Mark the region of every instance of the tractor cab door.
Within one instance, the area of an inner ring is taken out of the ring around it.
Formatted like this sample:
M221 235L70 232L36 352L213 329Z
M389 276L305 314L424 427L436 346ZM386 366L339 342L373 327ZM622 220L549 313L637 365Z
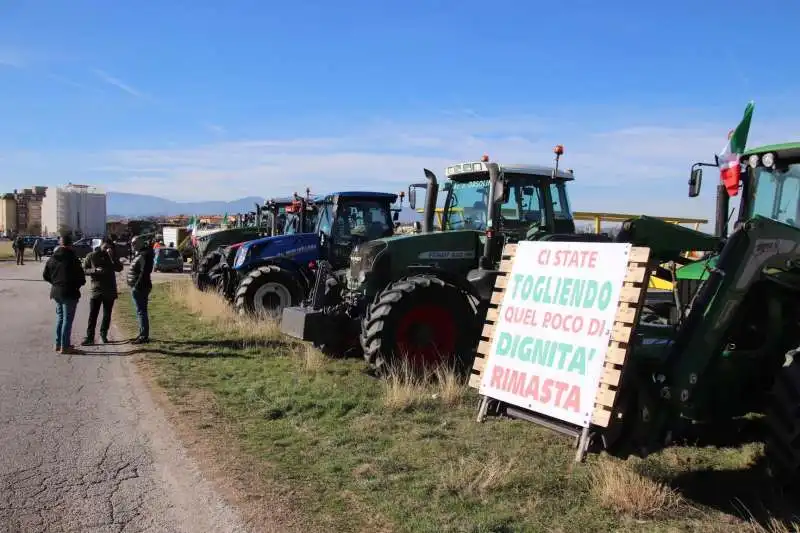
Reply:
M389 206L370 199L345 199L319 210L319 223L320 233L326 235L322 253L335 268L343 268L349 265L350 254L355 246L369 241L393 235L393 222Z

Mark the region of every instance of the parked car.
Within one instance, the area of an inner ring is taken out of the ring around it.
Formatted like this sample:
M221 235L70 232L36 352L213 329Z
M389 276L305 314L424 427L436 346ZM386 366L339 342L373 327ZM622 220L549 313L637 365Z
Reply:
M58 239L48 238L43 238L41 244L41 251L42 255L47 256L52 255L53 251L58 245Z
M93 243L93 239L89 238L83 238L73 243L73 248L77 256L82 259L83 258L94 250Z
M184 261L182 256L176 248L170 248L162 247L155 250L153 270L157 272L182 272L184 268Z

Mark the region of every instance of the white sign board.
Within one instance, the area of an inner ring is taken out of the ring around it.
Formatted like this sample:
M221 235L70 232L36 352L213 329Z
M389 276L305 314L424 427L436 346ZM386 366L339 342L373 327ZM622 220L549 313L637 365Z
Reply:
M488 356L482 374L479 391L483 395L586 428L590 424L596 395L626 273L631 244L622 243L524 241L518 244L511 272L507 274L505 291Z

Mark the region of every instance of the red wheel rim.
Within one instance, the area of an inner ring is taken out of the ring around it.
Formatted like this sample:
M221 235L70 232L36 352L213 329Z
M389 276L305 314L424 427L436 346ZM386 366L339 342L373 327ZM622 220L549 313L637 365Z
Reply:
M396 331L397 355L405 358L415 367L421 366L428 367L434 366L452 356L456 347L457 330L454 318L450 310L444 306L433 304L426 304L412 309L401 318Z

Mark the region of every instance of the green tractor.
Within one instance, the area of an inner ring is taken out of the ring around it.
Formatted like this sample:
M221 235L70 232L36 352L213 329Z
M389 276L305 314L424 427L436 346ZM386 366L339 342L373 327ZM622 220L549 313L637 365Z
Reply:
M800 481L800 358L795 357L800 351L800 143L786 143L747 150L739 159L739 177L733 193L741 186L738 213L731 235L727 235L729 199L725 186L718 186L717 227L717 248L702 260L678 269L675 311L667 323L647 320L646 312L641 315L620 381L608 428L591 427L592 448L624 457L633 454L643 456L663 448L690 427L714 428L754 413L764 415L768 430L764 452L773 475L793 484ZM670 235L666 225L643 216L627 221L618 240L651 247L651 264L659 264L670 254L665 240L673 243L671 247L692 250L701 239L688 233ZM698 163L691 173L689 197L698 196L703 172ZM499 403L493 408L499 411L512 409Z
M576 235L566 185L575 178L572 172L557 169L563 147L556 148L556 167L529 165L500 165L489 161L486 155L481 161L458 164L445 169L448 179L442 188L445 194L441 231L433 231L433 221L439 189L435 173L425 169L427 195L421 232L379 239L359 245L352 252L349 268L333 271L321 262L311 299L302 305L285 308L282 317L282 332L335 351L344 346L354 346L361 351L372 369L380 373L401 357L416 367L429 367L444 363L464 372L471 366L504 244L532 238L559 238L563 240L602 240L608 237L592 234ZM417 183L409 188L409 205L415 209Z

